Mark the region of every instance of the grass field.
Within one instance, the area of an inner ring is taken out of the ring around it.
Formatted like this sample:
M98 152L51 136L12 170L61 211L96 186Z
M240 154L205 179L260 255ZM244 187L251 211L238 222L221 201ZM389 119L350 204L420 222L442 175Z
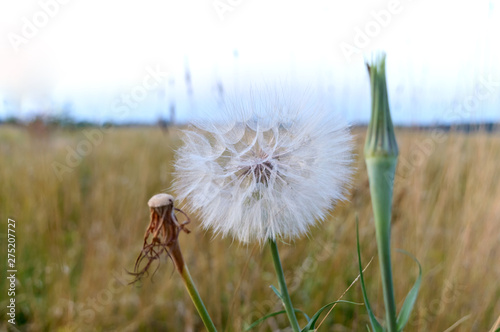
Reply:
M94 128L90 132L57 130L47 133L2 126L0 130L0 197L2 253L6 253L7 217L16 220L16 247L17 283L16 290L17 328L22 331L204 331L203 326L171 262L163 260L155 275L136 285L127 285L132 279L125 270L132 270L149 218L147 202L152 195L167 190L171 184L174 150L180 142L176 128L164 133L156 128L109 129L106 133ZM500 327L500 140L499 134L396 130L401 156L395 183L393 219L393 248L402 248L414 254L423 265L423 281L417 305L405 331L488 331ZM355 220L359 215L362 252L365 264L375 256L365 275L374 311L382 318L384 311L367 177L362 154L364 130L356 129L357 144L356 173L349 200L340 204L328 220L311 231L309 237L280 247L293 303L311 315L324 304L338 299L357 276ZM241 245L229 239L216 238L198 227L199 223L193 215L192 234L181 234L181 245L192 275L219 331L241 331L252 321L263 315L280 309L280 303L268 285L277 284L269 251L258 247ZM335 307L318 331L365 331L368 318L364 306L342 304ZM409 257L394 252L393 259L396 296L399 307L415 279L417 268ZM0 282L2 293L0 330L6 330L7 282L3 276ZM259 331L276 331L287 326L286 315L263 324ZM360 286L357 282L344 296L345 300L363 302ZM68 158L68 149L80 149L80 157ZM7 264L2 263L2 276Z

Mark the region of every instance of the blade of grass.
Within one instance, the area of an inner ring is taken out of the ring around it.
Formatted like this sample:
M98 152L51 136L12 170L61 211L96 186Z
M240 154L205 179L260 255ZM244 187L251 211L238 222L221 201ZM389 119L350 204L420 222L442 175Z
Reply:
M268 314L252 323L245 331L248 331L254 328L269 318L274 317L278 315L286 313L286 310L282 310L280 311ZM299 309L294 309L295 312L302 313L309 323L310 319L309 317L306 313Z
M465 316L460 319L447 329L444 331L442 332L451 332L453 330L462 323L467 320L472 316L470 314Z
M248 269L249 263L252 257L254 256L255 252L259 246L259 245L260 244L256 243L246 261L242 271L241 276L238 281L238 283L233 294L233 297L229 311L228 318L227 318L224 331L226 331L232 317L237 298L238 298L237 294L240 288L245 275Z
M281 294L276 288L275 286L271 285L270 287L273 291L278 297L282 302L283 300L283 298Z
M498 328L500 325L500 315L498 318L491 329L490 330L489 332L500 332L500 328Z
M360 276L361 275L358 275L349 286L338 299L339 300L341 300L343 297L355 283L359 280ZM336 305L337 304L334 304L323 318L316 329L319 329L323 323L329 315L333 309ZM365 267L363 271L363 272L369 267L372 262L374 257L373 256Z
M397 318L397 325L398 331L402 331L404 327L408 321L418 295L421 282L422 278L422 268L418 260L410 253L403 250L398 249L397 251L405 254L412 258L418 265L419 269L419 273L417 279L414 284L412 288L409 292L404 302L400 312Z
M318 310L308 323L301 331L302 332L307 332L312 330L316 330L314 327L316 322L323 311L329 307L334 305L338 303L346 303L358 305L363 305L363 303L359 303L348 301L338 300L340 301L335 301L328 304L327 304Z
M360 249L359 240L359 235L358 218L356 218L356 227L357 243L357 247L358 261L360 273L360 278L362 290L363 297L365 302L365 306L368 312L369 317L372 327L375 332L382 332L384 331L382 327L375 317L372 311L366 292L363 274L362 266Z

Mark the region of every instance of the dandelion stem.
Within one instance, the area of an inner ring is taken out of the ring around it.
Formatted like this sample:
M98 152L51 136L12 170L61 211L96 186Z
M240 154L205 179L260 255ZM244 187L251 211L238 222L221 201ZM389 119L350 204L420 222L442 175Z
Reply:
M203 302L193 281L188 269L183 260L178 244L176 243L172 249L171 254L174 261L177 269L183 280L186 288L208 332L217 332L214 324L211 319Z
M281 263L277 246L276 241L269 239L269 245L271 249L273 260L277 275L280 288L281 297L292 328L294 332L300 332L300 329L295 313L288 291Z

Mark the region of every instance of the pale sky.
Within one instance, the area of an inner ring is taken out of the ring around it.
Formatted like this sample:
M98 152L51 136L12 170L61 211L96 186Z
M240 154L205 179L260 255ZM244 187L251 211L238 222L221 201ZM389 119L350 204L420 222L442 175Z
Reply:
M278 81L309 88L326 107L331 107L353 122L366 121L369 114L368 80L363 58L375 50L385 50L387 54L387 74L394 121L400 123L500 120L500 8L500 0L454 1L403 0L399 1L285 1L239 0L168 1L164 0L129 1L63 0L3 1L0 6L0 117L16 114L27 117L37 112L54 113L68 107L72 116L98 121L155 121L160 115L167 116L170 103L175 103L180 119L186 119L208 108L216 108L218 81L226 90L237 91L247 86ZM190 71L193 95L189 97L185 76L186 67ZM450 116L450 106L466 109Z

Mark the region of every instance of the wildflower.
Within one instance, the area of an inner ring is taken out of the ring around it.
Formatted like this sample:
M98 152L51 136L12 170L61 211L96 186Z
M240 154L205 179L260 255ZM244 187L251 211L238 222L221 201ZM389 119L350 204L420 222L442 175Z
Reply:
M225 236L229 235L243 242L274 240L278 238L293 239L307 232L316 220L323 220L329 208L338 201L344 199L345 190L352 174L351 167L353 142L348 126L336 116L321 108L313 107L303 102L293 103L282 95L276 94L242 101L227 106L221 119L204 122L197 122L184 131L184 144L177 152L175 189L180 200L187 199L191 209L200 213L203 226Z

